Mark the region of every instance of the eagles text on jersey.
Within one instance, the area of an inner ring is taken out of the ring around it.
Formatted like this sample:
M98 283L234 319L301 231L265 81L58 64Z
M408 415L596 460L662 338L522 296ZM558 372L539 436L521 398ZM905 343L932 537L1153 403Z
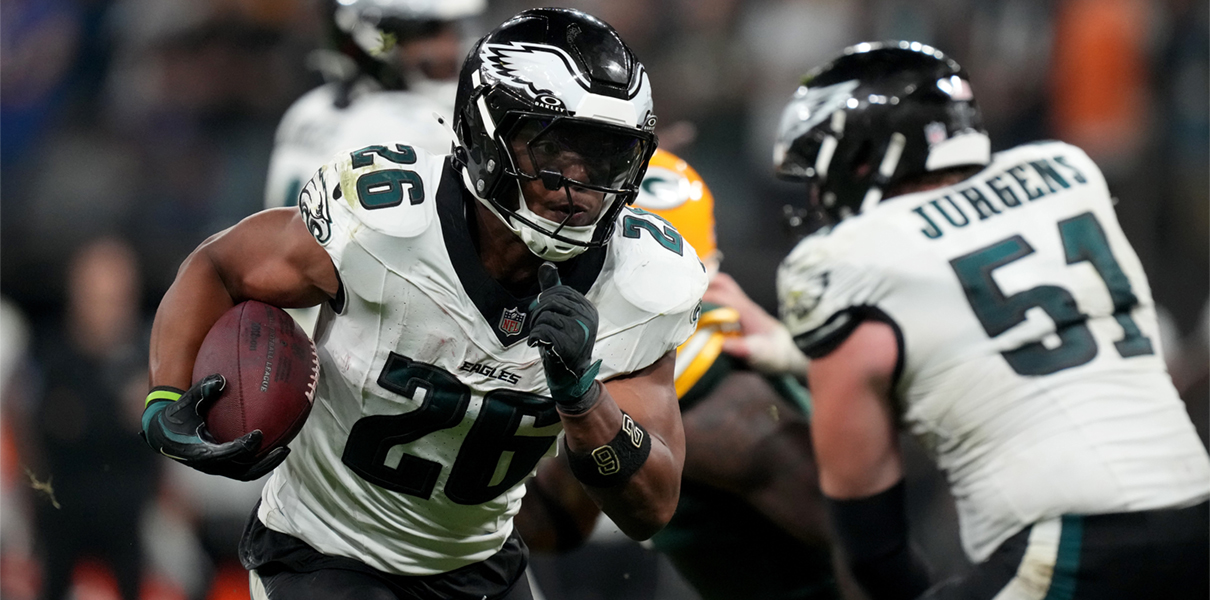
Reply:
M508 537L524 491L523 481L532 474L540 457L554 454L561 425L548 391L538 351L525 343L532 321L528 313L533 297L516 298L486 274L477 255L465 212L476 210L450 160L401 143L386 143L343 153L324 167L302 189L300 209L311 232L329 253L343 283L339 301L324 307L314 334L322 366L315 406L290 455L265 486L259 517L269 528L298 537L325 554L352 557L382 571L416 576L444 572L490 557ZM584 293L599 309L600 323L593 357L602 360L601 380L647 367L689 337L707 277L693 250L670 225L651 215L624 209L609 244L560 264L562 281Z

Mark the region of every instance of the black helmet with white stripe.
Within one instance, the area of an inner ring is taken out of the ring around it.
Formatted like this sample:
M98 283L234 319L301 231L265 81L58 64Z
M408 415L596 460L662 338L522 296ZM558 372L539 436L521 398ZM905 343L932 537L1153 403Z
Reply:
M538 255L549 260L564 260L606 242L620 208L633 200L656 143L650 86L645 70L614 29L597 18L572 9L546 8L523 11L478 41L463 64L455 105L454 128L459 141L456 153L467 187ZM570 206L572 188L604 193L605 207L592 225L572 226L564 222L549 221L530 210L520 192L520 182L540 180L549 190L565 189ZM575 155L580 166L573 170L561 166L555 156ZM519 151L528 154L518 161Z
M913 42L861 43L846 49L840 57L808 73L783 112L774 149L774 169L780 178L808 183L808 209L825 211L834 222L876 206L887 188L907 178L963 166L988 164L991 147L965 73L956 62L930 46Z

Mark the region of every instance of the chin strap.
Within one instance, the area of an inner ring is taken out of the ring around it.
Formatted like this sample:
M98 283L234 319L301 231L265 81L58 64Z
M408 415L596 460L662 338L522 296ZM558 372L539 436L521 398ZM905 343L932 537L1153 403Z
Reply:
M461 170L464 185L475 197L482 204L524 242L531 252L545 260L560 262L571 259L587 250L587 246L561 242L534 228L516 221L500 211L492 201L479 195L475 189L465 166ZM559 229L560 224L541 217L531 211L524 201L520 201L517 212L519 216L551 230ZM561 233L570 237L585 237L590 240L597 224L588 226L572 227L563 227ZM518 182L518 195L522 198L520 186ZM608 211L602 210L602 216Z
M533 253L544 259L559 262L575 257L587 250L587 246L574 244L558 241L547 234L526 225L518 223L518 229L514 229ZM521 202L516 212L522 217L552 231L557 231L564 236L582 241L586 243L591 240L596 224L576 227L565 226L560 229L560 224L542 217L531 211L525 203Z

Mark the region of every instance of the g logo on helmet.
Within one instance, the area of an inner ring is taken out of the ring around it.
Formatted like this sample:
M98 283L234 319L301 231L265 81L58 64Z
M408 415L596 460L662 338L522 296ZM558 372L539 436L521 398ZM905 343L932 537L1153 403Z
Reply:
M659 210L666 210L674 208L683 204L693 196L692 184L687 178L671 170L660 167L650 166L640 186L639 196L636 200L636 204L646 209Z

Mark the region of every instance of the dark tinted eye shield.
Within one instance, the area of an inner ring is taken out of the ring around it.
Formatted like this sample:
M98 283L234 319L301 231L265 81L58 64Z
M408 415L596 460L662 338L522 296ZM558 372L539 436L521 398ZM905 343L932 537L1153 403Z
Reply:
M637 180L654 148L654 134L633 128L574 118L522 114L504 136L515 176L531 180L541 179L546 187L553 190L568 186L615 194L631 193L636 189ZM527 162L516 155L523 146Z

